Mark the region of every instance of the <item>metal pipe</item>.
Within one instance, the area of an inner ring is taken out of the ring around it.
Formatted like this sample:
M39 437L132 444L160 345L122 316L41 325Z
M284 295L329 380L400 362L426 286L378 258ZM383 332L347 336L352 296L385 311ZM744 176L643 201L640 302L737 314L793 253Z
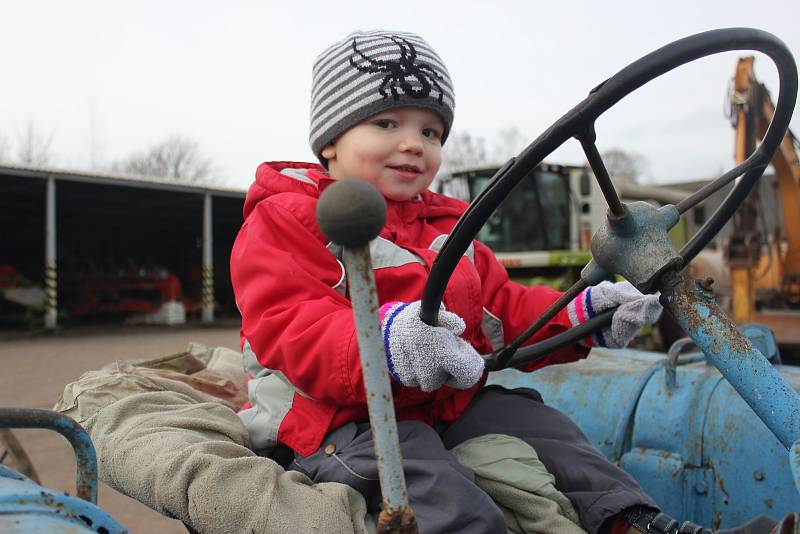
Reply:
M689 337L685 337L677 340L669 348L667 358L664 363L665 385L668 391L674 391L677 387L677 368L680 357L686 347L695 347L695 343L693 339ZM697 355L688 361L690 362L701 361L705 358L701 355L698 359Z
M363 373L375 455L379 468L379 477L384 506L381 514L390 518L410 512L397 431L396 418L385 352L378 321L378 302L368 244L360 247L345 247L343 255L343 260L348 277L350 296L354 312ZM394 530L394 532L416 532L416 527L412 530Z
M49 429L57 432L67 439L72 446L75 454L77 467L76 480L76 493L78 497L96 505L98 492L98 469L95 448L87 432L71 418L50 410L8 407L0 407L0 428L18 428Z
M214 306L215 298L214 294L213 269L213 227L212 198L210 193L205 193L204 198L203 223L203 258L202 281L202 322L209 323L214 321Z
M334 183L323 192L317 205L317 219L324 234L334 242L343 246L343 259L355 321L375 457L377 462L383 505L376 530L380 533L417 533L417 524L408 501L392 393L383 341L378 318L378 298L370 259L369 242L379 234L386 221L386 205L382 195L369 183L358 180L345 180Z
M800 396L760 352L754 348L747 337L738 330L734 322L719 308L707 284L702 284L679 275L669 275L660 299L665 309L670 313L704 353L708 362L714 365L787 449L800 437Z
M56 257L56 215L55 192L55 180L53 176L49 176L46 183L46 218L45 241L45 281L46 297L44 323L46 328L51 330L57 328L57 280Z

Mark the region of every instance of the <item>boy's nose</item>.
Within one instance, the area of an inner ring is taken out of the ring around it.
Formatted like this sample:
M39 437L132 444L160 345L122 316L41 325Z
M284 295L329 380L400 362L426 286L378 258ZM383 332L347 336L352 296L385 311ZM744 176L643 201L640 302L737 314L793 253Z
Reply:
M413 133L409 133L404 135L400 142L399 149L403 152L408 152L417 154L422 152L423 148L423 143L420 134Z

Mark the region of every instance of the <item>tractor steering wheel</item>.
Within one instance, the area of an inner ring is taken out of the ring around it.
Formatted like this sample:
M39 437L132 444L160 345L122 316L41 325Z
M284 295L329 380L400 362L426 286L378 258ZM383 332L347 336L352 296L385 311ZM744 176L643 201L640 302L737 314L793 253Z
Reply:
M562 347L569 345L610 324L614 310L607 310L585 323L566 332L521 349L519 347L585 288L608 274L622 274L644 293L661 290L666 274L681 271L724 226L764 172L788 128L797 95L798 82L796 65L787 47L774 34L743 27L708 31L673 42L635 61L590 91L589 96L554 123L515 158L511 159L496 173L487 186L472 202L453 229L434 262L423 295L420 318L428 324L435 325L446 285L456 265L485 222L527 172L570 138L575 137L581 144L609 207L607 224L592 239L593 260L577 282L554 303L519 337L498 351L484 357L489 371L518 366L540 358ZM677 204L639 215L634 214L640 207L621 203L595 144L594 123L599 116L627 95L653 79L681 65L709 55L732 50L757 50L769 56L778 68L780 91L772 121L759 148L745 161ZM646 254L632 258L652 235L653 220L662 235L684 213L739 176L743 176L720 206L681 250L655 259ZM607 247L608 234L617 231L621 225L625 227Z

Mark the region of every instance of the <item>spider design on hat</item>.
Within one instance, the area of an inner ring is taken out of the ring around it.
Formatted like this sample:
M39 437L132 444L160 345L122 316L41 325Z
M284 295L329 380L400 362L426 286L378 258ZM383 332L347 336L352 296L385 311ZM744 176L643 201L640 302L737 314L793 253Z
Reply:
M443 90L438 81L444 78L429 65L418 60L416 50L411 42L405 39L389 36L390 40L394 42L400 49L400 58L395 60L379 60L370 57L358 49L355 37L352 43L353 52L362 58L358 61L366 61L366 65L360 64L351 56L350 63L354 68L362 72L371 73L386 74L378 90L384 98L388 98L387 85L395 101L399 100L398 87L407 95L413 98L419 99L428 97L433 87L439 92L438 103L443 104ZM416 80L416 88L409 80Z

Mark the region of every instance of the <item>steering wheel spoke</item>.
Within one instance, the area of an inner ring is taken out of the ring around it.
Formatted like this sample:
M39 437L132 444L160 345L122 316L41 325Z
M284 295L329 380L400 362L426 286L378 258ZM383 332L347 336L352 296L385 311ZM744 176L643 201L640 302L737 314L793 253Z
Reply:
M625 209L617 193L604 163L595 143L596 135L593 123L585 132L576 137L581 144L590 166L595 176L602 193L609 207L609 212L616 217L620 217L625 213Z

